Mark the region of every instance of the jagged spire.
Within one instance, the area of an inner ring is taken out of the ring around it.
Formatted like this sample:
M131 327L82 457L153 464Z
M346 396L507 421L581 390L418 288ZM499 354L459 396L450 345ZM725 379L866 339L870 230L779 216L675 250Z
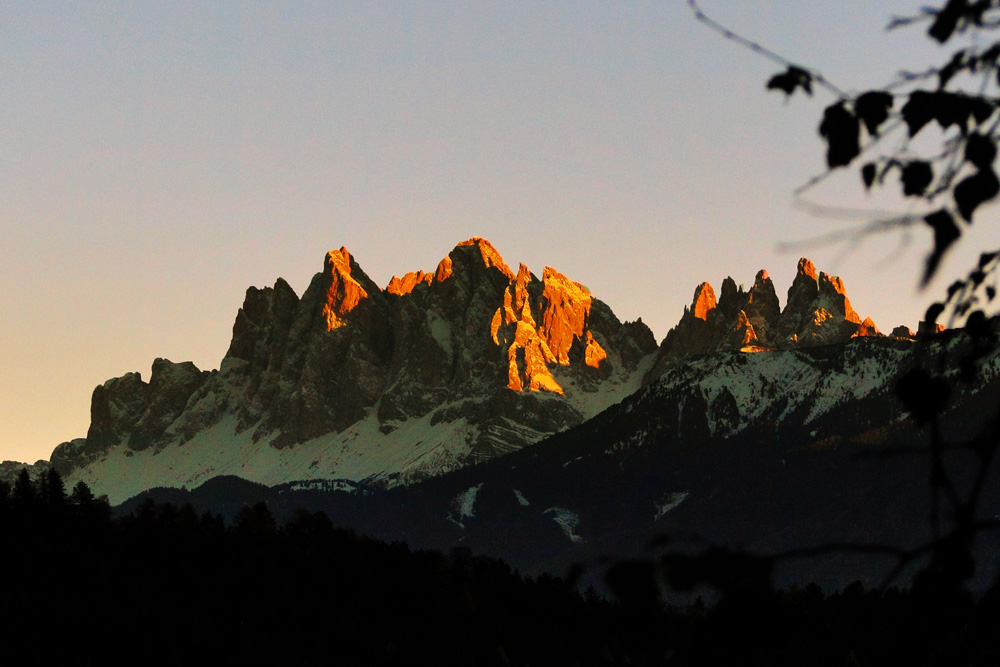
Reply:
M691 308L687 310L679 323L670 331L662 344L654 374L660 372L665 366L683 357L727 349L750 349L757 350L796 347L844 342L853 337L881 335L871 319L862 320L849 303L843 281L838 277L817 271L812 261L807 258L800 258L795 277L789 289L786 307L781 309L772 281L765 270L759 271L750 290L745 292L728 276L723 283L721 296L717 304L710 284L704 282L696 288Z

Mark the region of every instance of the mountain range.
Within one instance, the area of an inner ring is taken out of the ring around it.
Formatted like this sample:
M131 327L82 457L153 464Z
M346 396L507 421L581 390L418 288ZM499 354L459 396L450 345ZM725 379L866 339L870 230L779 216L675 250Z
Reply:
M683 357L730 349L757 350L813 346L879 334L874 324L854 313L840 280L819 272L803 258L783 311L767 273L761 270L749 292L727 277L717 301L710 284L698 285L691 306L658 348L650 330L641 321L621 323L609 307L555 269L545 266L540 278L522 264L514 272L489 242L476 237L456 246L432 272L417 271L393 278L383 290L371 281L347 250L332 251L301 297L280 277L271 288L250 288L235 319L231 344L217 371L203 371L190 364L155 359L148 383L137 372L109 380L94 390L87 437L62 444L52 453L51 462L68 479L83 479L116 502L154 486L193 487L216 475L229 474L270 485L297 480L335 480L387 487L403 485L509 453L590 418L651 382Z
M607 557L637 558L657 535L684 535L759 552L806 548L824 540L892 543L903 549L929 538L927 461L919 456L894 465L883 455L901 443L926 443L926 436L895 392L912 370L946 357L953 376L975 342L962 332L896 327L888 337L851 307L843 282L802 258L782 309L767 271L760 271L748 291L727 277L718 293L706 282L695 287L691 305L659 345L643 322L622 322L582 285L547 266L539 277L522 263L514 272L489 242L476 237L456 246L432 272L410 272L379 288L345 249L330 252L301 298L280 278L269 288L249 288L233 325L232 343L217 372L157 358L147 383L137 372L109 380L94 390L88 436L58 445L50 461L71 485L81 479L125 509L151 496L233 515L243 503L264 499L280 516L299 506L323 509L339 523L385 539L444 549L460 543L500 557L529 572L562 568ZM976 383L956 389L948 406L945 431L959 439L984 428L996 405L998 359L980 359ZM884 557L794 567L783 577L839 583L860 571L872 577L892 566ZM1000 512L991 486L983 510Z

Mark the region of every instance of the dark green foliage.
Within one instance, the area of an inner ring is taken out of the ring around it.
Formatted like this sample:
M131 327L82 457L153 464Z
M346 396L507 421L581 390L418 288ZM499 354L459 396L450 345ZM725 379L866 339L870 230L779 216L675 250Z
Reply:
M773 563L770 558L751 555L716 547L695 555L668 553L660 561L667 580L672 588L682 591L692 591L701 586L712 586L728 599L749 599L758 600L768 596L773 586L772 571Z
M21 507L30 507L34 505L37 499L37 493L35 487L32 483L27 469L22 469L15 482L13 489L13 499L16 504Z
M256 537L266 537L274 534L277 529L274 517L264 502L259 502L252 506L244 506L236 516L234 524L234 529L238 534Z
M74 487L70 496L70 502L74 505L81 507L88 507L94 503L96 499L90 488L85 482L81 480Z
M828 597L815 585L778 592L770 585L770 560L716 548L699 555L615 564L607 576L618 601L603 600L592 588L583 596L565 581L550 575L525 579L502 562L458 547L446 555L373 540L334 526L325 514L300 510L284 525L276 525L266 505L245 506L229 529L214 515L198 516L192 507L144 501L133 513L118 519L85 517L75 510L100 504L85 485L77 484L65 504L24 506L0 514L5 563L18 574L5 589L6 601L20 612L4 625L8 635L33 648L35 663L146 664L598 665L622 664L714 666L720 664L831 665L957 664L987 663L998 656L998 595L992 590L979 602L928 575L912 590L867 590L859 583ZM671 607L660 596L671 585L712 587L714 601ZM963 550L941 545L943 571L955 571L946 559L961 556Z
M5 565L18 575L5 588L5 600L20 613L4 623L5 634L34 649L34 664L309 664L572 665L604 664L604 655L634 663L658 664L667 636L644 636L640 642L625 630L619 610L600 598L585 599L564 581L551 576L527 580L502 563L459 548L448 554L412 551L404 544L379 542L333 526L325 514L302 511L279 527L264 504L245 507L229 529L215 515L198 516L192 507L144 502L131 514L116 520L84 516L75 510L99 504L86 485L77 484L68 502L57 507L38 501L0 515ZM669 611L656 605L648 621L661 629L670 629Z
M44 483L42 487L44 491L43 501L48 504L54 506L60 506L65 504L67 500L67 496L61 475L53 468L49 468L44 475Z

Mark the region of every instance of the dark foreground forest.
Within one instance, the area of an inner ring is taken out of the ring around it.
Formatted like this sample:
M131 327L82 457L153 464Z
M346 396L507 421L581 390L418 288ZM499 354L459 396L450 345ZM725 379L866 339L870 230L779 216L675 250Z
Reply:
M213 514L198 515L192 507L148 502L120 519L81 482L68 495L56 472L36 480L23 473L13 487L0 486L0 557L4 574L3 648L6 656L26 655L25 664L104 665L108 664L621 665L991 665L1000 663L1000 600L995 589L978 599L930 573L910 589L865 590L859 583L827 596L816 586L776 592L762 578L745 574L731 554L717 554L685 564L694 579L715 559L727 564L711 604L667 605L659 595L656 563L621 563L610 568L608 584L617 595L609 600L554 576L524 578L503 563L459 548L447 553L411 551L406 545L381 543L333 526L324 514L305 512L278 526L264 503L244 508L230 526Z

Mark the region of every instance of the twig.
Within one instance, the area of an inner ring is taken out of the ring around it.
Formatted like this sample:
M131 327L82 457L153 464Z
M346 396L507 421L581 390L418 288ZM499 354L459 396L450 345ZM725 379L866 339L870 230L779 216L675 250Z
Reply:
M701 9L695 0L687 0L688 5L691 9L696 19L720 34L725 38L738 44L776 63L786 67L795 67L809 73L815 82L820 85L839 98L849 97L846 93L826 79L821 73L801 67L761 45L738 34L708 17Z

